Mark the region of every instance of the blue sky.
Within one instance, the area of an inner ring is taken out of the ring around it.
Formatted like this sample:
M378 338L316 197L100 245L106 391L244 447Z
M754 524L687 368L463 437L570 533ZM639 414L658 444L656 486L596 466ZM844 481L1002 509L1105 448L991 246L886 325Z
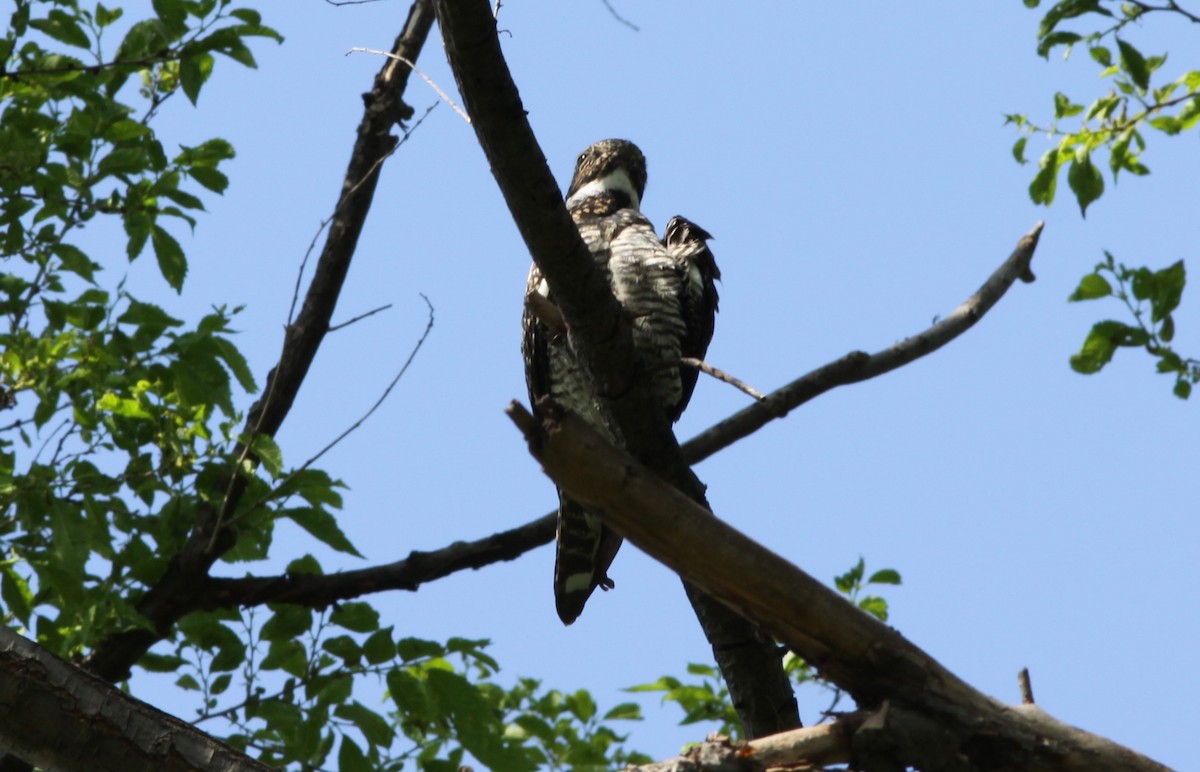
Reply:
M725 281L710 362L766 391L854 349L878 350L921 330L971 294L1038 218L1047 220L1031 285L1018 285L975 329L932 356L877 380L832 392L697 467L717 514L826 582L864 556L869 568L896 567L905 585L887 591L894 626L978 689L1016 703L1016 672L1028 666L1038 702L1055 716L1179 767L1190 761L1197 622L1187 595L1196 586L1195 402L1179 402L1147 356L1123 351L1103 374L1085 379L1066 366L1093 321L1121 314L1116 304L1067 305L1066 297L1107 248L1125 262L1160 267L1195 254L1195 139L1152 136L1148 179L1122 178L1082 219L1071 200L1036 208L1025 193L1033 170L1013 163L1004 112L1049 118L1056 90L1087 101L1106 90L1087 58L1041 60L1034 52L1038 16L1019 3L757 3L753 7L675 2L618 5L638 33L614 20L599 1L570 4L509 0L500 14L504 49L549 163L565 187L575 155L594 140L616 136L637 141L650 163L644 210L659 227L678 212L710 229ZM426 294L437 309L436 329L408 374L374 418L323 460L349 487L341 525L373 564L516 526L553 508L555 495L502 410L525 393L519 345L521 298L529 259L468 125L442 104L388 163L335 319L344 320L389 302L393 309L330 335L280 437L286 461L300 464L361 415L384 389L424 327ZM388 48L408 10L397 0L339 7L311 0L264 12L288 41L256 46L257 72L222 63L194 112L180 98L165 106L159 130L168 147L223 135L237 147L229 190L183 241L192 265L184 296L175 298L145 258L131 269L131 285L178 314L198 316L212 303L246 304L239 340L260 381L277 355L298 264L321 219L335 202L365 92L381 62L350 47ZM563 629L552 608L552 550L375 600L400 635L490 637L506 678L533 675L558 688L591 688L604 708L630 698L619 690L712 658L675 576L628 546L612 568L617 590L594 598L577 624ZM645 723L631 726L633 746L660 757L705 734L650 698ZM677 431L683 439L745 405L743 394L704 379ZM1149 53L1170 49L1169 73L1198 65L1182 59L1196 41L1167 21L1133 37ZM276 544L279 566L310 550L329 568L363 566L285 528ZM1200 352L1197 305L1187 294L1177 320L1179 350ZM436 29L418 64L446 90L454 90ZM183 705L156 679L140 695L171 710ZM414 78L407 97L420 113L438 97ZM809 723L826 701L814 695L802 707Z

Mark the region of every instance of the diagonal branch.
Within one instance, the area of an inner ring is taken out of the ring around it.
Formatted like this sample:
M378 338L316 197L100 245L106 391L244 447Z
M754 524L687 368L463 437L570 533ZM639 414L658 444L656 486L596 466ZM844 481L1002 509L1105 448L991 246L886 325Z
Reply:
M260 433L274 436L289 412L328 328L363 225L370 208L380 166L398 142L391 128L413 112L401 99L410 69L389 58L376 77L372 90L364 96L365 108L335 214L300 313L288 327L279 361L269 374L262 396L250 409L244 426L247 437ZM233 471L217 492L224 497L220 508L205 504L198 505L196 522L186 544L172 557L162 577L138 603L137 609L154 627L120 632L100 642L84 662L86 668L109 681L125 678L130 668L194 603L195 589L203 583L212 564L237 538L227 523L245 489L245 480ZM429 0L416 0L393 49L411 61L417 58L434 20Z
M516 224L561 311L576 358L590 382L606 420L622 440L623 446L701 504L705 503L704 488L683 459L666 415L653 397L633 344L631 325L578 233L530 126L500 48L495 19L486 0L435 0L439 23L452 69L475 132ZM800 724L795 699L774 644L758 635L754 627L725 606L684 585L723 674L744 727L750 737L771 733Z
M594 431L579 416L544 406L541 422L515 401L507 412L525 436L529 449L551 479L575 499L590 505L612 527L645 552L765 628L828 679L852 695L861 708L879 711L851 738L852 768L905 769L1139 770L1165 772L1166 768L1117 744L1055 721L1035 706L1012 708L976 691L903 636L845 600L789 562L732 528Z
M126 772L173 772L187 770L223 770L227 772L271 772L271 767L246 756L191 725L138 700L96 676L80 673L76 668L4 626L0 625L0 725L0 751L50 770L122 770Z
M1010 256L993 272L979 289L950 314L927 329L873 355L855 351L813 371L770 393L767 397L710 427L684 444L683 451L688 463L696 463L756 431L771 421L785 416L793 409L833 388L867 380L901 367L937 350L968 330L991 309L1018 279L1028 283L1034 281L1030 265L1044 225L1040 220L1018 242Z

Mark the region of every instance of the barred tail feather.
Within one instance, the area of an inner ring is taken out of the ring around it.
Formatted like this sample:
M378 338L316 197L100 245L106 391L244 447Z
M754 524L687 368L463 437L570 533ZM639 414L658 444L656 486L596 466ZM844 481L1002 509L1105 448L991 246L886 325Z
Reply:
M597 517L586 512L579 503L563 495L560 490L560 506L557 524L554 587L557 613L564 624L569 625L577 619L595 588L610 589L613 585L606 572L620 544L621 538L605 527Z

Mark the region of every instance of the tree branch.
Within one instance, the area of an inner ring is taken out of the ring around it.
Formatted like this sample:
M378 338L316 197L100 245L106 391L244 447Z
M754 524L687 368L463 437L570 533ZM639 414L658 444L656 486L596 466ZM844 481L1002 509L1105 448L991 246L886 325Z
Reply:
M364 96L365 108L335 214L300 313L286 331L281 358L269 374L262 397L249 409L244 434L275 434L288 413L328 328L362 228L370 207L381 164L398 141L390 132L395 123L410 116L412 111L401 99L410 70L399 62L388 59L377 76L372 90ZM196 588L202 585L212 564L237 539L227 521L245 490L245 480L232 471L224 488L222 508L199 505L196 523L185 546L173 556L163 576L138 603L138 611L154 625L154 630L137 629L118 633L100 642L84 661L85 668L110 681L126 678L132 665L184 614L194 605ZM416 0L394 47L397 53L415 61L428 35L433 18L429 0Z
M197 595L197 607L210 609L260 605L270 603L288 603L317 608L371 593L389 590L416 591L421 585L467 569L478 569L497 562L513 560L531 549L547 543L554 538L555 514L551 513L524 525L470 542L458 542L431 552L413 551L405 559L384 565L326 575L290 574L269 577L211 578L206 580L203 591Z
M704 488L684 460L665 413L651 393L649 381L634 348L631 325L611 291L608 280L592 258L564 204L563 199L530 126L499 45L496 22L486 0L434 0L447 54L473 127L517 227L554 296L568 328L568 336L580 367L590 380L605 419L624 447L703 505ZM763 735L800 725L795 699L775 646L729 608L688 587L688 595L724 676L738 714L749 737Z
M171 772L186 770L207 770L225 772L266 772L272 768L248 757L186 723L145 704L95 676L82 672L6 627L0 626L0 727L0 751L48 770L99 769L133 772Z
M578 416L545 406L541 422L515 401L507 412L525 435L530 451L557 485L601 515L607 524L648 554L766 629L815 668L820 675L850 693L862 709L877 711L852 737L852 767L862 769L902 769L910 766L927 771L977 769L1167 771L1164 767L1115 743L1055 721L1035 706L1009 707L976 691L896 631L863 612L789 562L730 527L595 432Z
M765 399L753 404L703 431L683 445L684 456L689 463L696 463L756 431L771 421L786 416L791 410L836 387L864 381L903 366L937 350L968 330L991 309L1018 279L1028 283L1035 280L1030 265L1045 223L1039 221L1020 239L1011 254L988 278L979 289L950 314L927 329L873 355L856 351L814 370L769 394Z

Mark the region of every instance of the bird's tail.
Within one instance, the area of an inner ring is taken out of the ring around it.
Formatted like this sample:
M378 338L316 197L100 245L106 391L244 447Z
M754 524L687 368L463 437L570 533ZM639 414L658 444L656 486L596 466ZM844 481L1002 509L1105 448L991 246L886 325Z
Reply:
M621 538L605 526L598 517L587 512L581 504L559 492L560 505L557 525L554 588L557 612L564 624L569 625L580 615L587 601L597 586L607 590L614 586L606 573L621 543Z

